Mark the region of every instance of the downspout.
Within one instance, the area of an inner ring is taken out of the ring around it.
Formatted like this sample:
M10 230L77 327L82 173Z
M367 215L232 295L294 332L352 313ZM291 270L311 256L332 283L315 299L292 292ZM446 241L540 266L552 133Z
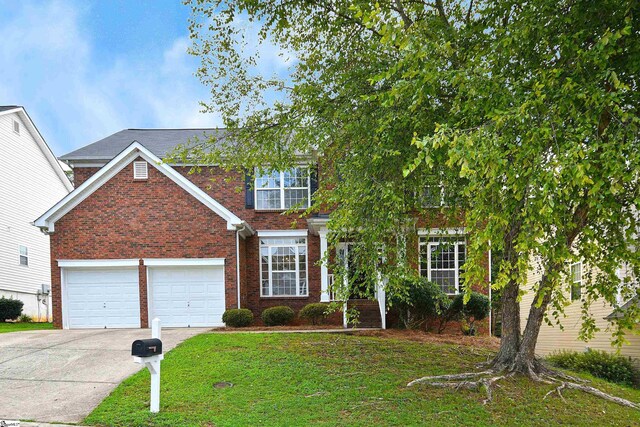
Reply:
M241 293L240 288L240 244L239 246L240 233L246 229L246 225L241 228L236 230L236 268L237 278L236 276L237 282L237 308L240 309L241 307L240 297Z

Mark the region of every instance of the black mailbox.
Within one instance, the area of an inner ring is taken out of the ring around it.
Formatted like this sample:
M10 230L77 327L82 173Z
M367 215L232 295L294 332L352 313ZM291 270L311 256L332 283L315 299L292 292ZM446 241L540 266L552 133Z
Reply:
M162 340L155 338L150 339L135 340L132 344L132 356L145 357L149 357L162 354Z

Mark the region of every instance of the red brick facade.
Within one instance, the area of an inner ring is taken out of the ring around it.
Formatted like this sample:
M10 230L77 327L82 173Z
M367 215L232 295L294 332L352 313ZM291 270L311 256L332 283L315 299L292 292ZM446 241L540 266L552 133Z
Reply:
M139 259L140 313L142 327L148 327L146 268L142 263L142 258L225 258L225 301L227 309L237 307L236 232L227 230L227 222L152 166L148 168L148 180L134 181L131 163L81 203L56 222L51 240L53 314L55 327L62 328L61 287L61 275L56 260L97 259ZM253 311L257 319L264 309L276 305L288 305L297 311L310 302L320 302L321 287L320 268L317 264L321 256L319 237L310 234L307 239L309 297L260 297L259 237L255 235L239 241L240 283L240 305ZM277 211L260 211L245 208L244 176L214 167L204 168L198 174L189 174L189 167L175 167L176 170L256 230L276 230L307 229L306 220L284 215ZM100 168L77 168L74 172L76 188ZM333 321L341 322L341 316L332 316Z

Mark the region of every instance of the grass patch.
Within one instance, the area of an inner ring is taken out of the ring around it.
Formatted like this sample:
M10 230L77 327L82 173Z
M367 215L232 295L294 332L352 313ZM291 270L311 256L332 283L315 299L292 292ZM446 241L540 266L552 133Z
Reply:
M48 330L53 329L53 324L48 322L35 322L31 323L0 323L0 333L4 333L24 331L35 330Z
M511 379L497 384L492 404L482 405L485 393L463 390L453 391L420 386L407 389L406 384L417 377L474 370L475 364L486 360L493 352L487 348L445 343L418 342L395 338L336 334L203 334L189 339L167 354L162 366L161 412L153 415L148 412L149 374L144 370L127 379L84 420L84 424L106 426L232 426L255 425L276 426L393 425L480 426L503 425L541 426L558 425L635 425L640 413L576 391L565 391L566 403L555 395L541 400L553 386L533 384L522 378ZM595 380L593 385L633 401L640 401L640 391ZM214 384L226 381L233 383L231 388L214 388Z

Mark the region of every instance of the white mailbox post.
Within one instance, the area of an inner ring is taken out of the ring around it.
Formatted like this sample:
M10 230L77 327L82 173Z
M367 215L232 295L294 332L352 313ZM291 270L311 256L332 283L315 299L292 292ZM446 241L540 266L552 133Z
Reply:
M151 375L151 385L150 412L155 413L159 413L160 393L160 375L161 361L164 357L163 353L144 357L134 356L134 363L144 364L148 369ZM154 318L152 322L152 339L161 340L161 332L160 321L158 318Z

